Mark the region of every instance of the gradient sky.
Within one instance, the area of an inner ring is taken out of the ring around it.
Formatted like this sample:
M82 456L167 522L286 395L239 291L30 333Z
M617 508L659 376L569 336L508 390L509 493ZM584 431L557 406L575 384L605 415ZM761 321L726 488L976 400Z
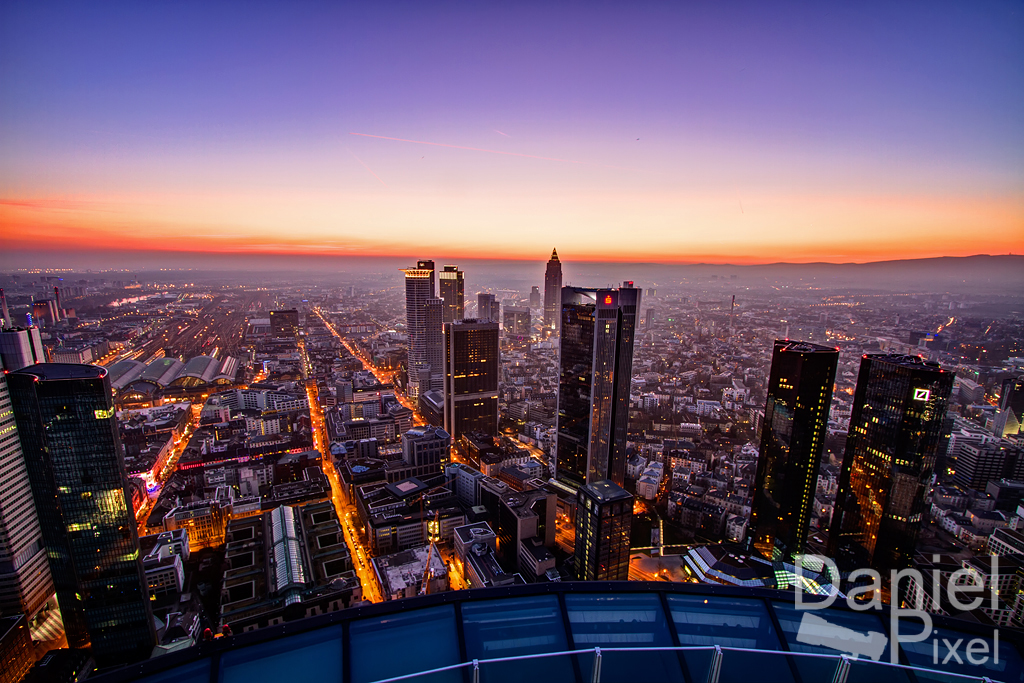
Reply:
M563 259L681 262L853 261L983 253L1024 253L1024 2L807 3L525 3L487 10L474 3L72 3L5 2L0 7L0 253L0 266L16 268L26 251L81 249L317 253L545 259L555 245Z

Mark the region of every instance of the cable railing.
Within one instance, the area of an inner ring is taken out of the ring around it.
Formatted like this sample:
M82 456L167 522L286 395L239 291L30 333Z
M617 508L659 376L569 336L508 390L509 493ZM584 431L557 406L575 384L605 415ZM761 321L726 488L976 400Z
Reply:
M765 655L776 655L805 659L835 660L836 666L830 683L846 683L853 663L907 670L934 675L939 679L974 681L978 683L1003 683L987 676L971 675L921 667L859 658L845 654L814 653L732 647L710 646L615 647L599 647L485 659L477 659L446 666L379 680L373 683L396 683L400 681L415 681L420 678L457 670L470 669L472 683L480 683L482 665L576 655L593 655L594 659L589 678L590 683L601 683L602 658L605 653L688 652L710 652L712 656L706 679L706 683L719 683L725 652L734 652Z

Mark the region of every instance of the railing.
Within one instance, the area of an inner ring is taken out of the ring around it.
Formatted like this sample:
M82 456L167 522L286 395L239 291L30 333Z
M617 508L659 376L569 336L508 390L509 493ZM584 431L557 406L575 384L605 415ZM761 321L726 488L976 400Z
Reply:
M679 652L703 651L712 653L712 658L706 679L707 683L719 683L723 660L726 651L813 659L836 660L836 666L831 683L846 683L853 662L933 674L939 677L972 681L979 683L1001 683L986 676L975 676L917 666L905 665L867 659L860 659L844 654L839 655L717 646L711 646L649 647L602 647L485 659L477 659L447 666L379 680L373 683L392 683L411 680L444 672L470 668L472 673L472 683L480 683L480 665L574 655L594 655L594 661L589 679L591 683L601 683L602 653Z

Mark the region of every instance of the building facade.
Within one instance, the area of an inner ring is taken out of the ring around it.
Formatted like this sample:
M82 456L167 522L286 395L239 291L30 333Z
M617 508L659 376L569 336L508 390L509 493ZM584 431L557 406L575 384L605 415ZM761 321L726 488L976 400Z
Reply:
M3 484L3 492L0 498L0 613L9 615L21 613L30 619L40 610L53 593L53 585L47 560L47 556L9 394L3 365L0 363L0 480Z
M954 379L954 374L918 357L893 354L867 354L862 359L855 394L843 463L828 542L828 553L843 571L871 567L883 573L910 565L925 508L925 500L942 436L943 423Z
M481 432L491 436L497 435L498 427L499 337L497 321L468 319L445 325L445 383L444 387L445 407L444 411L445 429L455 442L464 433Z
M442 323L449 323L464 319L464 272L459 270L457 266L451 265L445 265L438 275L439 281L440 296L444 303Z
M642 291L628 282L620 289L589 289L569 287L562 288L561 301L562 311L557 428L556 478L573 487L607 478L621 486L625 478L628 413L636 319Z
M155 644L155 632L134 515L132 509L106 369L97 366L39 364L8 374L8 383L34 497L49 558L50 569L70 647L91 646L94 658L100 666L136 661L149 657Z
M747 540L751 550L769 560L784 560L804 551L813 511L819 466L828 424L828 418L839 354L838 349L799 341L775 340L754 488L751 522Z
M477 320L483 320L500 321L500 304L496 299L494 294L483 292L477 293Z
M503 315L503 331L506 336L529 338L532 332L531 326L532 324L531 319L530 308L524 307L506 306Z
M434 261L420 260L416 267L401 270L405 274L408 347L408 393L411 399L416 400L421 392L442 387L443 348L442 337L443 302L435 296ZM436 378L437 386L433 386Z
M40 331L38 327L33 327L8 329L0 332L0 362L7 371L12 372L36 363L46 362Z
M630 531L633 512L634 497L612 481L602 480L580 487L577 493L577 505L575 529L574 565L577 579L591 581L628 581L629 565Z

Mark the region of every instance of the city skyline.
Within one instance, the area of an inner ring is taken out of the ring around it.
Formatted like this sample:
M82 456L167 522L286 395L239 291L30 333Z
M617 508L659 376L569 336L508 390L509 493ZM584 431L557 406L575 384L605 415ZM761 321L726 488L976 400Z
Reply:
M577 259L685 262L863 261L1024 250L1024 154L1021 14L1012 3L979 7L884 5L826 9L800 3L783 7L637 7L576 12L569 8L369 8L344 12L314 3L301 12L256 5L241 22L233 6L7 6L3 9L0 203L1 247L12 256L63 250L134 253L395 255L416 248L450 258L528 258L557 244ZM633 238L624 246L616 238L623 229Z

